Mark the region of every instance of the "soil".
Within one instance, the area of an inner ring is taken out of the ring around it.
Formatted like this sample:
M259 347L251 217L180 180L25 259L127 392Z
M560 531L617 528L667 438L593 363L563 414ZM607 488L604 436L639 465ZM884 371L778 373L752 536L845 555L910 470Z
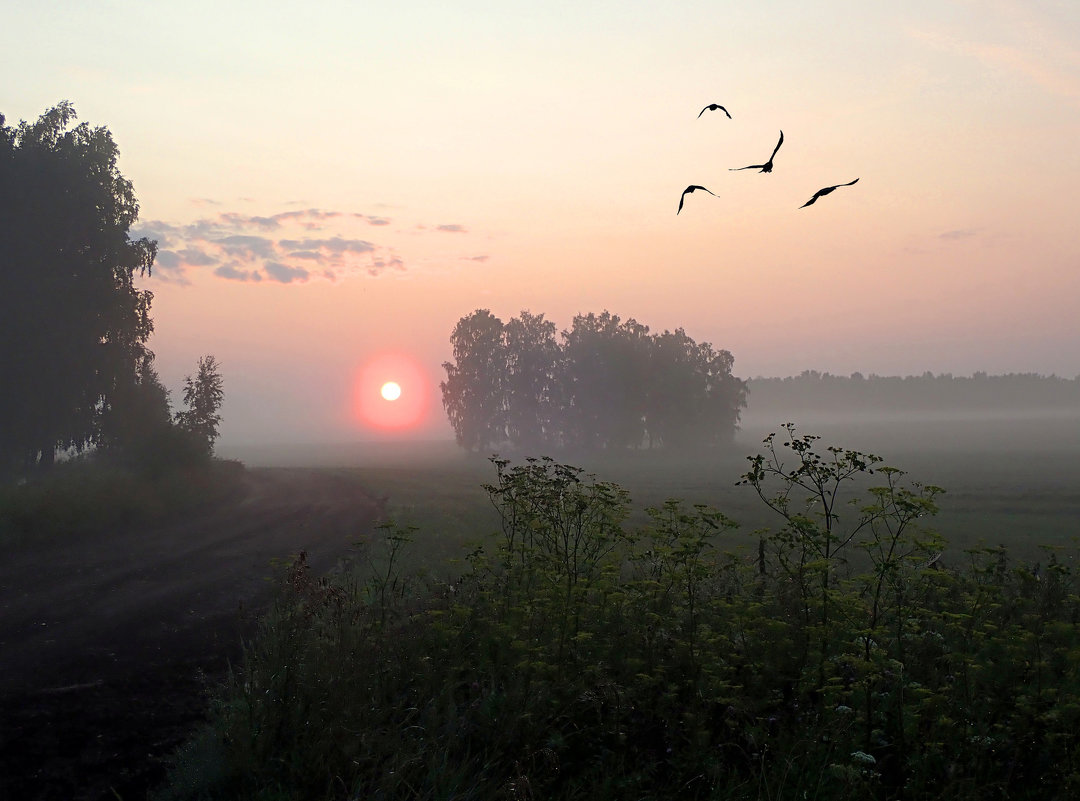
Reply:
M0 800L60 799L64 801L141 800L164 779L171 755L206 717L209 693L241 655L241 637L251 631L274 591L278 560L290 561L303 549L314 574L329 572L369 533L384 510L384 499L373 498L347 473L328 469L248 469L236 494L225 501L188 513L180 519L96 537L20 548L0 562Z

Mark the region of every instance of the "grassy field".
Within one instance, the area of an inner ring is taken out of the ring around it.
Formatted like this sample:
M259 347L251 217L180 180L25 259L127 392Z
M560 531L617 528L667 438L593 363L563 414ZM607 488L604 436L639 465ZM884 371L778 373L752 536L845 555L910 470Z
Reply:
M451 445L357 446L287 454L292 464L330 465L376 495L396 523L415 527L411 565L385 557L327 584L295 564L218 709L215 727L183 765L182 775L208 778L177 798L631 798L769 799L783 797L957 799L1078 797L1080 769L1076 746L1080 706L1076 529L1080 499L1080 449L1053 431L997 421L982 427L942 422L797 431L794 442L829 514L804 516L796 500L787 510L796 537L754 531L776 521L753 487L736 485L766 432L747 429L729 452L692 458L681 454L618 453L617 457L559 458L630 492L635 512L622 522L622 499L556 465L512 466L497 473L484 457L457 452ZM485 483L499 484L495 502L514 525L450 584L409 581L417 562L446 577L455 550L500 526ZM642 510L670 498L715 507L742 526L711 548L724 520L670 505L650 519ZM859 473L867 460L844 452L832 463L827 446L873 453L908 476L872 497L895 473ZM937 528L948 548L907 523L938 500ZM770 499L784 480L758 462L751 481ZM946 487L946 494L905 490L910 481ZM860 515L866 523L853 543L843 535ZM842 502L829 506L834 479L843 482ZM721 551L740 542L747 558L732 558ZM1066 546L1053 562L1037 546ZM819 471L819 455L840 474ZM858 512L842 503L859 495ZM821 443L799 437L820 432Z
M1008 419L969 420L864 420L853 422L824 421L799 427L799 432L821 435L821 444L852 448L881 456L886 464L906 471L908 480L945 487L934 526L949 542L948 561L963 559L963 550L980 545L1005 545L1017 559L1040 560L1042 546L1076 546L1080 533L1080 418ZM497 530L498 520L481 485L495 480L495 470L485 455L466 454L450 442L421 443L363 443L283 448L238 449L230 454L250 465L331 466L360 475L374 494L388 497L390 511L396 523L417 527L415 555L432 569L459 555L465 545ZM749 542L755 529L776 524L775 518L749 488L735 485L748 466L747 458L762 451L762 439L771 430L756 420L742 428L730 451L702 456L640 452L607 457L557 457L630 491L635 511L630 525L645 522L644 509L670 498L711 505L741 524L739 531L730 536L732 544Z

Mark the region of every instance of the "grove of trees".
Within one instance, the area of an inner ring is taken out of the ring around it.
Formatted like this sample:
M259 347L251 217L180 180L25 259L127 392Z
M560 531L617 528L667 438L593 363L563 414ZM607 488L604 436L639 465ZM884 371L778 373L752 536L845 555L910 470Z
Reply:
M556 336L556 324L526 311L505 323L484 308L460 319L451 336L454 360L443 364L448 378L441 383L443 403L459 444L473 452L505 443L524 452L567 449L597 450L707 447L731 442L747 397L746 383L731 374L734 359L731 353L691 339L682 328L656 335L632 318L623 320L607 311L575 316L569 329Z
M154 328L150 313L153 293L135 286L136 275L150 275L157 251L156 241L128 236L140 210L132 185L117 168L119 150L107 128L75 123L76 109L65 100L34 121L9 126L0 114L0 370L4 383L0 398L0 476L26 475L31 469L51 467L58 451L93 448L136 467L211 453L221 400L220 375L211 383L203 368L216 375L216 362L200 363L199 377L184 396L191 408L173 420L168 393L158 378L147 342Z

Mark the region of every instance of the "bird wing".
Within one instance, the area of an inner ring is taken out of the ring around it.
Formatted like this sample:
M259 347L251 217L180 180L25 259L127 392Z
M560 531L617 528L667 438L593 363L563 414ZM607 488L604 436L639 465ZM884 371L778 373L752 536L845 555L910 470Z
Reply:
M781 129L779 140L771 156L769 161L771 162L782 145L784 140L784 135Z
M853 181L823 188L817 191L809 201L798 208L803 208L812 204L820 197L829 194L839 187L850 186L858 182L859 178L853 179Z
M757 165L749 165L745 167L739 168L729 168L730 171L737 171L751 169L761 169L766 166L763 164L759 164Z
M680 213L683 206L684 201L686 194L691 190L684 190L680 198L679 204L677 212L677 216Z
M701 117L705 110L719 110L723 111L728 118L731 119L731 116L727 109L721 105L717 104L708 104L699 114L699 118Z

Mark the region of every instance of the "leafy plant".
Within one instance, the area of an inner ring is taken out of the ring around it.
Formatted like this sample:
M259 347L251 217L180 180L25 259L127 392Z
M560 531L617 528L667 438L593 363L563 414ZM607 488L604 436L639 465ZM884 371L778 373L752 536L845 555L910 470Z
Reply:
M1045 564L1014 563L1003 548L972 548L963 562L927 525L942 492L855 450L825 448L787 426L789 457L771 437L742 480L783 520L778 531L758 531L758 553L721 549L736 525L717 510L671 500L648 510L644 528L627 530L629 499L624 489L552 460L494 461L496 481L486 486L500 529L470 551L465 571L452 583L411 578L398 570L414 531L387 523L367 559L336 580L312 578L302 557L283 574L282 595L218 702L213 743L204 733L196 757L216 767L199 791L199 798L575 798L814 799L1067 798L1080 791L1080 603L1073 555L1047 550Z

